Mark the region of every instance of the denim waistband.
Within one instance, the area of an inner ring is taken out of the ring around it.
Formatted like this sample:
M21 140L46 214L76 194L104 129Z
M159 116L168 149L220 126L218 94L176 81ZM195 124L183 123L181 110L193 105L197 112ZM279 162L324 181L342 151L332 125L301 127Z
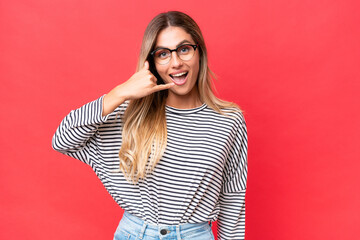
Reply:
M164 225L160 224L158 225L149 223L133 215L126 211L125 211L119 226L121 225L123 229L127 229L128 232L133 233L137 233L137 234L141 240L144 235L148 236L157 237L163 238L161 237L174 237L180 239L188 233L194 230L209 229L211 228L211 223L206 222L198 223L187 223L175 225Z

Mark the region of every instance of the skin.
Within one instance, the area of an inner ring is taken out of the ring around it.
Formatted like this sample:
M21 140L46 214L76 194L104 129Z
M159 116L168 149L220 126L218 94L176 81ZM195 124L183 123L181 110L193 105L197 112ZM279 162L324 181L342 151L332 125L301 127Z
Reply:
M197 49L194 55L189 61L184 61L180 59L175 51L172 52L172 56L170 62L167 64L163 65L155 63L156 70L165 83L172 83L173 81L169 74L183 72L188 72L187 79L185 83L181 85L176 85L170 88L166 104L173 107L186 109L196 107L202 104L199 99L199 95L196 83L197 81L199 70L199 52ZM161 31L158 36L155 48L162 47L174 49L182 43L196 44L190 35L186 31L179 27L168 27Z
M166 104L173 107L185 109L197 107L202 104L199 98L199 94L196 85L199 69L199 54L197 49L194 55L189 61L183 61L177 56L176 51L172 52L172 57L169 63L165 65L154 64L161 78L164 80L165 84L157 85L157 79L149 70L149 63L146 61L143 68L139 71L135 73L132 77L122 84L118 85L105 95L103 102L103 111L102 116L105 116L113 111L126 100L132 100L144 97L158 91L169 89L169 92ZM181 27L168 27L160 32L157 39L156 46L166 47L167 48L172 49L176 48L179 43L185 40L192 44L195 44L190 34L186 33ZM169 74L180 71L188 71L187 81L181 85L175 85Z

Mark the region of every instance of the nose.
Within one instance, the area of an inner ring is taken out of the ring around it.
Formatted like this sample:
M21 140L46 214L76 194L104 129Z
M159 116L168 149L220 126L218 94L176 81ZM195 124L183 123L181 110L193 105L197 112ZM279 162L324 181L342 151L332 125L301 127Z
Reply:
M183 62L179 57L176 51L174 51L173 53L172 51L171 64L173 67L177 67L182 66Z

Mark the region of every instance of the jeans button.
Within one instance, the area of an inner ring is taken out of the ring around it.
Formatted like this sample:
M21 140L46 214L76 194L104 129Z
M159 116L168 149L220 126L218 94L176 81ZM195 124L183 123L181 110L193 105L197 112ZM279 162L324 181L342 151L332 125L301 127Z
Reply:
M160 231L161 235L166 235L168 231L166 230L168 229L161 229Z

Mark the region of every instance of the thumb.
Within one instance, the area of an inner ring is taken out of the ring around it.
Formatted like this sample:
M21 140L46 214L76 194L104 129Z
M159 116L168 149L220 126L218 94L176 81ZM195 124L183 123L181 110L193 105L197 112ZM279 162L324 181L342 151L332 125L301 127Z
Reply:
M149 70L149 62L147 61L145 61L143 69L145 70Z

